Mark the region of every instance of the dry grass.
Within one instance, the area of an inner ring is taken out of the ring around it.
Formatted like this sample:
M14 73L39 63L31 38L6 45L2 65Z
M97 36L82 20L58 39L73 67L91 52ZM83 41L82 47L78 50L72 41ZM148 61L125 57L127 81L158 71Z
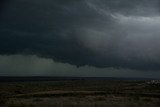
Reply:
M44 81L38 82L12 82L0 83L0 107L159 107L160 103L160 86L156 86L148 85L143 81L105 81L93 80L91 81L87 80L76 80L72 81L54 81L42 82Z
M132 98L125 97L107 96L87 96L85 97L68 97L50 98L39 98L21 99L10 99L4 107L159 107L159 99L155 98L151 100L151 98L149 101L144 98L140 98L138 101Z

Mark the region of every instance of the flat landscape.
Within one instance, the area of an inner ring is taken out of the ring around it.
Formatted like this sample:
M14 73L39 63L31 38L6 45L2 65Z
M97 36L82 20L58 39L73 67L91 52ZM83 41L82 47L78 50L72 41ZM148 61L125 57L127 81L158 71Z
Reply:
M14 78L10 78L2 77L0 83L0 107L159 107L160 103L160 85L158 80L152 80L146 79L142 80L136 79L131 79L99 78L53 78L55 77L49 78L36 78L32 77L28 78L20 78L16 77Z

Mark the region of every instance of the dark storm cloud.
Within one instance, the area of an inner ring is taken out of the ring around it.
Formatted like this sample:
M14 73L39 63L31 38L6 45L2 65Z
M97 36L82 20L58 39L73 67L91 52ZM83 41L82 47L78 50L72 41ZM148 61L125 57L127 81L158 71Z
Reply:
M160 32L158 28L160 28L159 4L159 0L135 0L137 1L129 0L61 0L16 0L8 1L4 2L0 2L2 7L0 13L0 54L35 54L39 56L52 58L57 61L64 62L79 66L85 65L89 65L99 67L105 67L126 68L148 70L160 70L160 50L159 48L160 44L159 42L160 38L159 36Z
M1 0L0 3L0 13L2 11L4 7L7 3L9 0L8 1L6 0Z

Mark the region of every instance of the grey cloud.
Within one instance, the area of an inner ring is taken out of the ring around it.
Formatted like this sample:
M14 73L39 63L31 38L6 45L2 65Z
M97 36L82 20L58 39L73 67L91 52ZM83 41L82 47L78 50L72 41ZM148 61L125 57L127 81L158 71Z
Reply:
M99 68L87 66L80 67L78 68L75 66L70 64L64 63L58 63L51 59L47 58L41 58L35 55L21 55L15 54L17 55L0 55L0 75L3 76L69 76L69 77L73 76L80 77L128 77L134 77L153 78L159 78L159 72L152 72L148 71L148 72L136 70L124 69L116 69L111 67L107 68Z
M13 0L11 1L6 1L8 5L4 5L0 12L0 54L6 55L17 54L35 54L42 57L51 58L55 60L55 61L68 63L79 66L90 65L88 66L102 67L125 68L143 70L160 70L160 56L159 42L160 38L159 35L160 33L158 28L160 27L159 4L159 0L135 0L137 1L129 0L82 0L78 1L72 0L38 0Z
M133 15L138 15L142 16L141 15L145 16L159 14L159 4L160 4L159 0L151 0L153 1L147 0L133 0L135 1L131 0L106 0L108 1L104 0L88 0L90 4L95 5L97 6L95 7L102 9L102 10L106 10L112 13L118 13L116 12L123 14L128 15L135 14Z

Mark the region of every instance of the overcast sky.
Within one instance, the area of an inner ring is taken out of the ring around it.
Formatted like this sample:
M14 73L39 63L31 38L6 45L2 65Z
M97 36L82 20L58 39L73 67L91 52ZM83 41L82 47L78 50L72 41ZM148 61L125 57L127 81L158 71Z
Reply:
M153 77L160 78L160 0L37 0L1 0L0 3L0 76L9 75L30 76L35 75L48 76L87 76L132 77Z

